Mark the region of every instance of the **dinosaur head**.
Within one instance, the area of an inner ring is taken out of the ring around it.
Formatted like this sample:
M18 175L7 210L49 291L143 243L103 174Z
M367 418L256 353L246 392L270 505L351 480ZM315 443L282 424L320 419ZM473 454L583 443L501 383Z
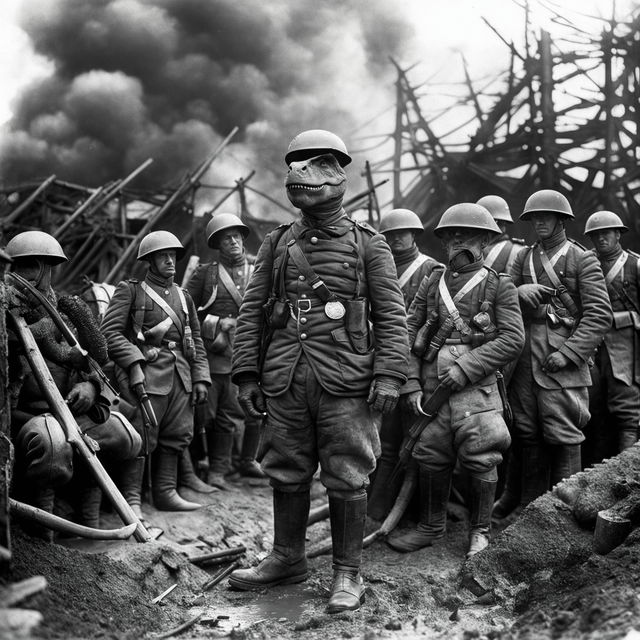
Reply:
M288 197L292 204L306 214L320 218L327 217L341 209L346 186L346 173L335 156L329 152L303 160L290 162L285 182Z

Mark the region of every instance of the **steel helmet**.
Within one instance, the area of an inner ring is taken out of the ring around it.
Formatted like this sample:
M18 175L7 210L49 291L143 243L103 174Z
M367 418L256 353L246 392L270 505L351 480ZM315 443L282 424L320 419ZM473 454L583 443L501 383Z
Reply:
M571 205L565 196L557 191L548 189L544 189L533 193L527 200L523 212L520 216L520 220L530 220L530 213L539 212L548 212L557 214L564 217L571 218L575 217L572 211Z
M485 195L475 203L486 208L495 220L509 223L513 223L513 221L508 204L502 197L495 195Z
M9 241L6 246L6 253L13 259L24 258L28 257L35 258L39 258L53 265L69 261L64 253L60 244L54 237L47 233L40 231L27 231L18 234Z
M459 203L448 208L443 214L439 222L434 231L435 235L441 238L441 233L444 229L453 228L469 228L487 231L498 234L502 233L497 224L487 209L480 205L473 203Z
M351 163L352 159L349 155L345 144L339 137L331 132L320 129L301 131L290 143L285 157L285 161L287 165L294 161L300 161L324 153L331 153L336 157L340 165L344 167Z
M586 222L584 233L588 234L596 231L608 229L617 229L622 233L628 232L628 228L623 223L620 217L616 214L610 211L603 210L590 215Z
M234 214L228 213L222 213L212 217L208 223L206 229L207 242L210 247L217 248L218 238L214 237L224 230L232 228L238 228L245 239L249 235L250 229L243 223L239 217Z
M185 251L183 246L177 237L173 234L164 230L152 231L141 240L138 251L137 259L141 260L146 258L153 253L162 250L175 250L177 259L181 258Z
M416 213L408 209L398 208L390 211L382 217L379 228L379 232L382 233L399 230L410 230L418 233L422 233L424 229L422 222Z

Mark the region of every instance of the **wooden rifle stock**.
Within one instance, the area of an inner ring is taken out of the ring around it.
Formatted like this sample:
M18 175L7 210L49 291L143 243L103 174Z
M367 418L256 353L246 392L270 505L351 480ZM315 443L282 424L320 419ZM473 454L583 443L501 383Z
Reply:
M58 420L64 430L67 440L83 459L88 466L101 488L111 501L115 509L125 524L136 524L134 536L138 542L145 542L151 540L151 536L124 498L117 487L100 462L93 447L85 437L59 391L53 379L45 361L24 318L15 313L10 313L16 331L24 348L25 354L38 385L52 412Z

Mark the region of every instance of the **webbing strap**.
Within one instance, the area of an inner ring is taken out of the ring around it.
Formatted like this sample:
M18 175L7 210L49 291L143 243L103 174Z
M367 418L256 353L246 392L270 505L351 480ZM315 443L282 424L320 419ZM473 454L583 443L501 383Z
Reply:
M622 270L628 258L628 254L624 251L622 253L608 272L605 276L605 281L607 285L611 285L617 276Z
M150 287L145 282L141 282L141 287L145 292L168 316L181 334L184 334L184 326L172 308ZM189 315L184 294L180 288L176 286L183 311L188 323L189 321Z
M419 254L411 264L407 268L402 274L398 280L399 287L402 289L407 283L412 276L427 259L427 256L423 254Z
M219 282L223 285L239 308L242 302L242 295L238 290L231 276L223 265L219 263L218 268ZM246 279L247 264L245 260L243 283Z
M484 266L489 268L493 266L493 264L505 246L507 242L506 240L502 240L495 245L487 255L484 260Z
M447 270L443 271L439 283L439 293L450 315L453 319L457 330L461 331L465 328L468 328L462 319L456 305L463 297L477 286L486 278L489 273L488 269L482 268L474 274L474 275L452 298L445 281L445 277ZM460 328L463 322L466 327Z
M288 243L288 251L294 263L300 272L307 280L312 289L317 293L322 302L327 302L336 299L336 297L312 268L301 249L294 240Z
M566 255L571 244L567 241L565 243L551 259L547 258L545 251L541 248L540 253L543 268L547 271L545 267L544 257L549 265L550 265L554 274L555 272L553 268L560 258ZM534 284L538 284L537 276L535 271L533 259L534 249L531 249L529 256L529 263L532 280ZM553 281L552 282L557 289L558 285ZM557 275L555 280L558 280ZM551 278L547 272L547 275Z

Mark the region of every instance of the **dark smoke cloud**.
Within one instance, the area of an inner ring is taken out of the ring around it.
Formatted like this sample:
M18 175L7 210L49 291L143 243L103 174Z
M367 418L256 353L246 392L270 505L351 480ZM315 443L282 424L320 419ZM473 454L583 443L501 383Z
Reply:
M61 178L94 186L124 175L150 156L156 161L137 183L153 188L176 180L205 157L235 124L242 128L229 150L235 162L215 163L211 177L233 180L254 167L258 172L255 185L281 184L284 171L283 153L291 136L306 128L327 128L345 136L391 100L394 75L388 56L401 56L403 43L413 34L410 27L400 18L396 3L383 0L336 1L296 0L23 0L20 23L33 42L36 51L54 61L54 75L26 89L17 101L14 117L0 143L0 172L6 184L54 173Z

